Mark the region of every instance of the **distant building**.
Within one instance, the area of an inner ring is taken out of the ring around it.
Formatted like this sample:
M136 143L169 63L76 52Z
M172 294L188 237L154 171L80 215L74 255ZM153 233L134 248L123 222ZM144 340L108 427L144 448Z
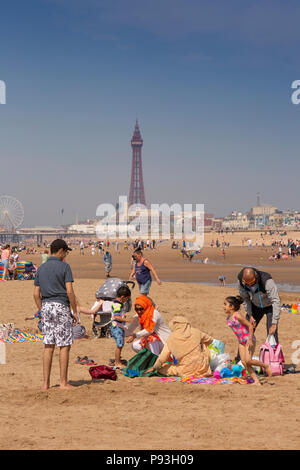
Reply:
M72 233L77 232L83 234L95 234L96 232L96 228L94 224L75 224L69 226L67 231Z
M144 185L143 179L142 158L142 153L143 139L142 139L138 123L136 119L136 123L133 136L131 140L132 152L132 162L131 179L129 197L129 206L136 204L141 204L145 206L146 204Z
M32 234L41 233L53 234L57 234L61 233L65 231L65 229L61 227L60 227L38 226L36 227L22 228L17 231L17 233L22 234L28 235Z
M268 216L272 215L278 210L277 207L274 206L269 204L263 204L261 205L252 207L251 210L251 215L255 216L259 215L263 215Z
M247 215L240 212L233 211L230 216L225 217L222 224L222 228L225 230L248 230L250 223L249 219Z
M274 225L274 221L276 220L276 226L278 223L279 218L275 215L278 210L276 206L269 204L261 204L251 208L249 216L250 222L250 228L264 228L269 226Z

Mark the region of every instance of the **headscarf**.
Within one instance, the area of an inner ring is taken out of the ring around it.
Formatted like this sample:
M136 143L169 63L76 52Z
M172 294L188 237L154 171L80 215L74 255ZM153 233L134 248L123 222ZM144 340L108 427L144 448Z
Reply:
M140 317L139 315L139 322L142 329L146 329L151 332L153 332L154 331L155 323L153 320L154 306L152 301L146 296L142 295L138 297L137 297L135 301L134 306L139 305L144 308L144 312L142 316Z
M177 316L173 317L169 324L172 331L167 340L166 343L170 351L176 358L178 360L185 356L195 349L196 347L200 345L201 339L201 334L200 330L191 327L191 326L187 319L183 316Z

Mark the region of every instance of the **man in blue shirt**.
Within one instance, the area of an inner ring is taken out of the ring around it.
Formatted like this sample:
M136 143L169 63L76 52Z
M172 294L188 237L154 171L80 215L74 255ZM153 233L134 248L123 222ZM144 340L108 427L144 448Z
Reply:
M63 239L57 239L52 242L50 246L50 251L51 255L46 262L41 265L38 269L34 283L34 298L38 309L41 313L41 317L43 328L43 334L44 350L43 363L44 379L43 390L47 390L50 386L50 377L53 355L55 346L60 347L60 389L66 389L71 387L67 380L70 348L73 342L73 325L78 324L77 310L76 306L75 295L73 289L73 276L70 266L64 261L68 253L71 249Z

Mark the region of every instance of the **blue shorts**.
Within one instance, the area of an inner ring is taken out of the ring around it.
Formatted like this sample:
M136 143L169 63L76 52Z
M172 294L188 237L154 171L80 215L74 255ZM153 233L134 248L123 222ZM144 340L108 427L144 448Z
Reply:
M148 294L150 290L150 285L151 287L152 280L149 280L147 281L143 284L139 284L140 295L141 294Z
M2 260L2 261L4 268L8 268L9 265L8 260Z
M123 328L116 326L111 326L111 334L114 339L115 339L117 347L120 348L124 347L125 332L123 329Z

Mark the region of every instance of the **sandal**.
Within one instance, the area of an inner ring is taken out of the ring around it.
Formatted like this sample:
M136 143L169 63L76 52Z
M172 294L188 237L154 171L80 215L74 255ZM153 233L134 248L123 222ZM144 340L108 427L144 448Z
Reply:
M86 356L82 357L78 356L75 362L77 364L85 365L86 364L93 364L94 362L95 361L90 362L88 362L92 360L89 360L88 356Z

